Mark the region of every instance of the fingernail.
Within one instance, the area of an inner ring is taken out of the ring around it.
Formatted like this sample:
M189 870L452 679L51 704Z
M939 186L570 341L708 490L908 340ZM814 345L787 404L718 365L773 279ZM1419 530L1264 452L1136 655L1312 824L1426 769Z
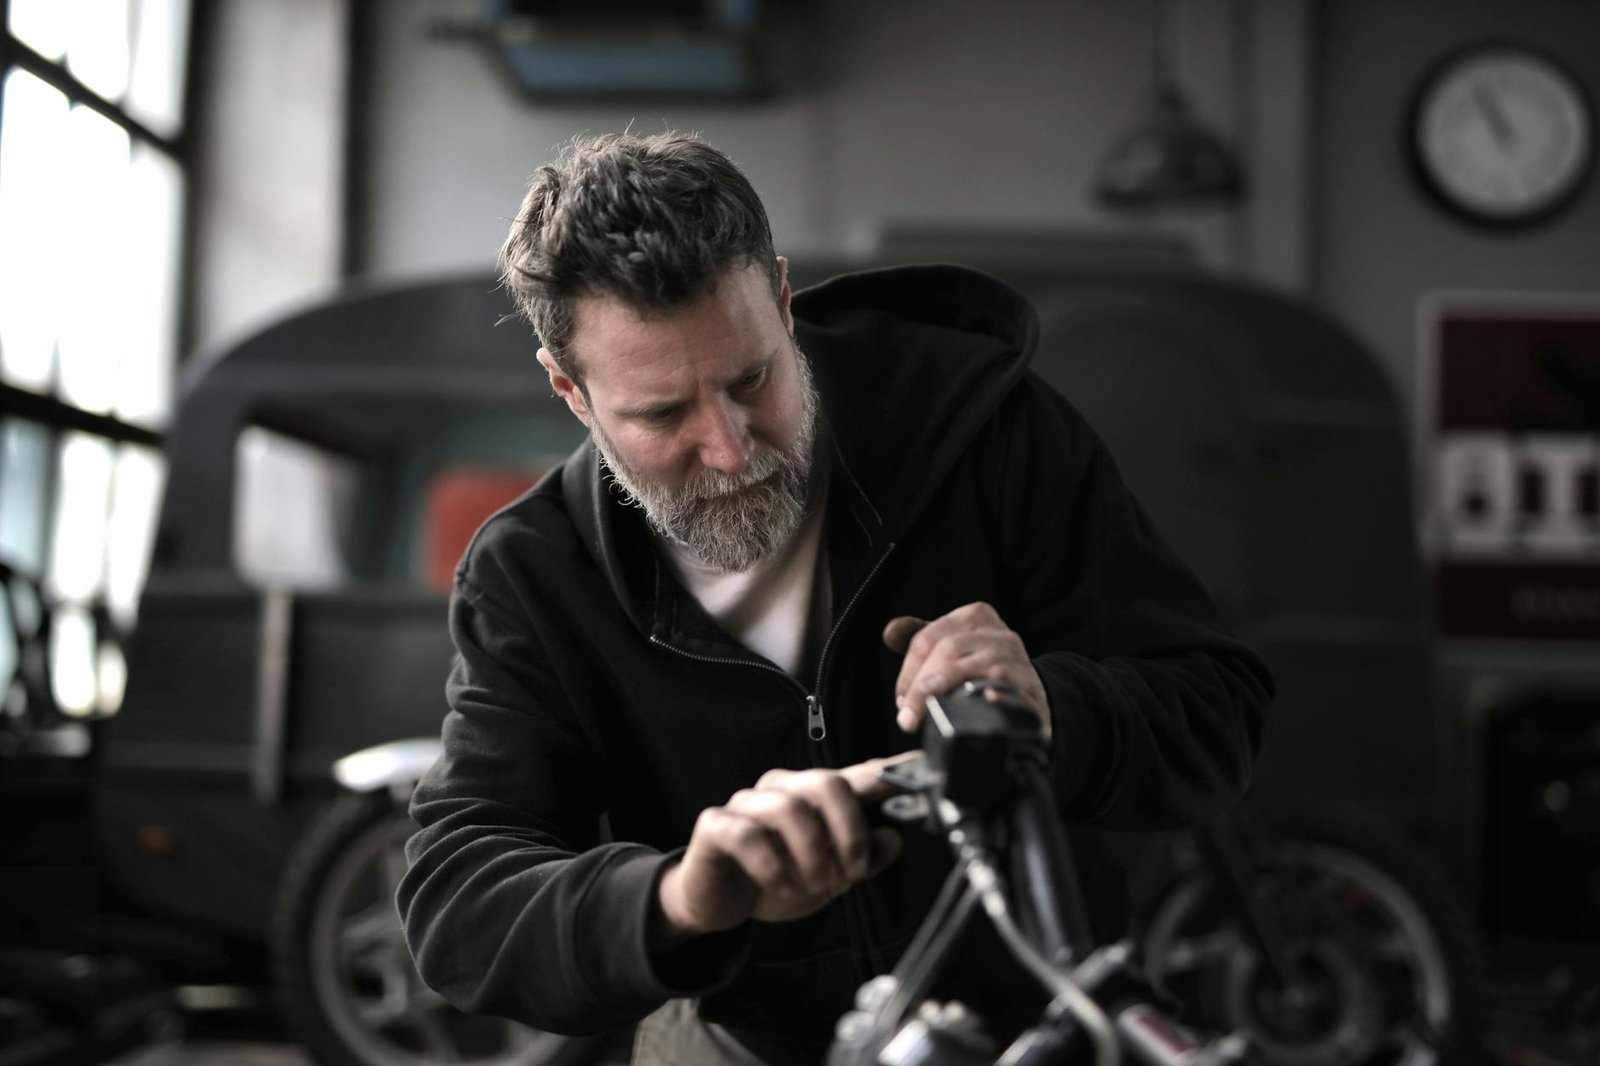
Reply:
M915 724L915 718L910 708L902 705L897 717L897 722L901 729L908 732L914 728Z

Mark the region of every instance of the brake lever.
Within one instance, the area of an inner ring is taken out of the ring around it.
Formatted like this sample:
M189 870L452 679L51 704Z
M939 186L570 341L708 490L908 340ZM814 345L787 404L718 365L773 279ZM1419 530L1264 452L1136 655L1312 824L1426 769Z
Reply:
M879 772L879 780L899 790L897 794L889 797L875 805L868 805L868 820L870 824L897 827L918 823L932 824L934 811L929 797L938 777L928 763L925 754L919 751L915 755L883 768Z

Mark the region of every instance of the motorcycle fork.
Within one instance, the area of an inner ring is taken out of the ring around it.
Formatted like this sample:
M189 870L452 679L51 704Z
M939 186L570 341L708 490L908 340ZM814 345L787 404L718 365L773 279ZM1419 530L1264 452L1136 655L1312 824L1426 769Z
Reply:
M1231 820L1224 818L1211 822L1196 833L1196 845L1203 863L1210 868L1225 903L1237 916L1246 936L1259 953L1272 980L1282 989L1298 983L1303 976L1299 966L1292 960L1281 929L1272 916L1259 904L1251 890L1254 878L1242 836Z

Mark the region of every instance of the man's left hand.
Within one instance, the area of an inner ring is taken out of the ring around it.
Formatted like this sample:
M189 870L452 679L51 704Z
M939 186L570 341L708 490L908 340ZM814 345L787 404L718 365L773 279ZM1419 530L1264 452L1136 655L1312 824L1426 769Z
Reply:
M1051 736L1050 712L1043 684L1029 657L1019 635L1009 628L990 604L975 601L929 622L909 615L892 618L883 631L884 644L905 656L895 689L899 726L908 733L919 729L925 714L928 695L941 695L970 680L991 679L1009 684L1041 718L1044 737ZM986 696L998 701L999 694L991 691Z

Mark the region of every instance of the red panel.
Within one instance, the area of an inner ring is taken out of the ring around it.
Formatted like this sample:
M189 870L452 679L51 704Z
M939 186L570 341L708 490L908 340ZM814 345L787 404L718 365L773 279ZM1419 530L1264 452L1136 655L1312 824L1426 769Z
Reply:
M543 473L543 469L458 468L442 472L434 478L428 493L425 542L426 560L425 579L429 588L447 592L452 588L455 567L478 528L493 514L527 490Z

